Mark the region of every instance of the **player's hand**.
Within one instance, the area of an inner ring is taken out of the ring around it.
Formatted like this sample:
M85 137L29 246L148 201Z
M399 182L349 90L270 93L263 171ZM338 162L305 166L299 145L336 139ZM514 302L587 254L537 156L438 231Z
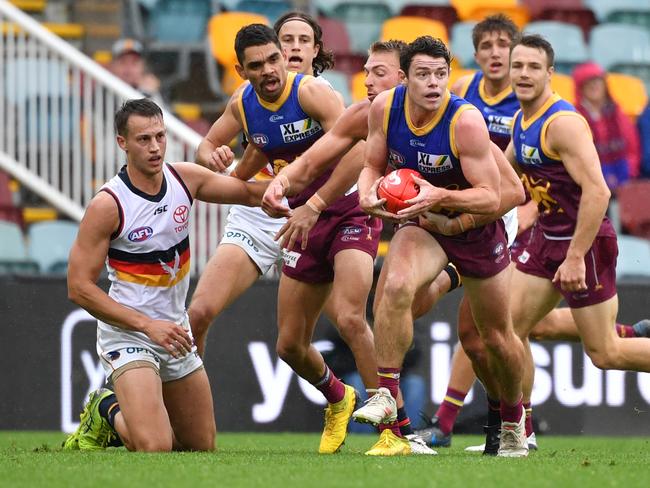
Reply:
M435 211L439 210L438 204L445 195L445 190L442 189L433 185L426 180L413 175L411 176L420 189L418 195L411 199L404 201L411 205L407 208L399 211L398 216L403 219L410 219L430 210Z
M161 320L151 320L147 325L143 331L153 342L161 346L175 358L186 356L192 349L192 340L187 330L180 325L172 322Z
M379 177L374 183L369 190L367 195L359 195L359 204L366 214L393 222L402 222L403 219L397 215L386 211L383 206L387 200L383 198L378 198L377 193L378 188L384 177Z
M280 240L281 247L291 250L295 244L298 238L300 238L301 248L304 251L307 247L309 233L318 220L320 213L314 211L307 205L303 205L293 210L292 214L284 225L275 236L275 240Z
M449 236L456 235L462 233L459 222L457 218L452 219L442 214L426 211L418 216L419 226L428 231L437 233L442 235Z
M280 180L274 178L268 186L262 198L261 206L264 212L273 218L290 217L292 213L290 208L282 204L282 201L285 193L285 189Z
M223 172L231 165L234 160L234 154L231 148L227 145L223 145L216 148L211 152L207 162L207 167L211 170L217 172Z
M584 259L585 258L566 255L567 256L557 270L553 279L553 283L560 283L562 290L571 292L586 291L588 288L586 284L586 269Z

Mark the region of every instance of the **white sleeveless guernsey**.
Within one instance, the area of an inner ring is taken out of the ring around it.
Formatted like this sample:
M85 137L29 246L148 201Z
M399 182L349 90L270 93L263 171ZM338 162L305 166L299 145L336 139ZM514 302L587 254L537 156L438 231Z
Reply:
M108 295L121 304L137 310L154 319L181 323L185 317L185 302L189 286L190 255L189 228L192 197L177 172L169 164L163 164L163 181L160 192L156 195L148 195L133 186L127 175L126 166L99 190L110 194L117 202L120 218L119 228L111 238L106 264L111 284ZM98 320L100 329L115 328Z

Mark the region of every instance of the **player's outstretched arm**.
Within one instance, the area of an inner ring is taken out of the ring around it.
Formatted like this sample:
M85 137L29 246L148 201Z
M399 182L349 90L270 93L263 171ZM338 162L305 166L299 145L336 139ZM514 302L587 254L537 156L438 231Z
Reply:
M199 200L213 203L236 204L251 206L259 206L268 182L247 182L234 177L211 172L205 168L194 164L181 162L172 165L176 169L192 195Z
M196 162L201 165L213 171L223 171L234 161L234 154L228 145L233 138L242 130L242 123L239 118L237 105L240 88L231 97L224 112L213 124L208 133L201 142L196 152Z
M155 321L143 314L131 308L123 306L107 295L96 283L106 259L112 234L117 230L120 224L117 205L112 196L105 192L99 192L90 203L80 224L79 231L70 251L68 270L68 298L102 321L121 328L143 332L159 345L167 348L174 355L183 350L191 351L191 340L186 331L179 325L164 321Z
M570 291L586 290L584 263L584 257L594 241L606 212L611 194L604 179L600 165L599 158L586 122L581 116L571 114L558 117L548 125L546 137L548 149L558 155L571 177L581 188L582 192L579 205L576 228L564 261L557 271L554 281L560 281L563 289Z
M359 199L361 208L368 214L392 221L399 221L400 217L384 210L383 205L386 199L380 199L377 195L377 189L383 178L387 165L388 149L386 137L383 126L384 116L389 92L382 92L376 96L371 105L368 117L368 133L364 153L364 164L358 180Z
M230 174L235 177L245 181L249 180L254 176L268 164L267 157L253 144L249 142L239 162Z

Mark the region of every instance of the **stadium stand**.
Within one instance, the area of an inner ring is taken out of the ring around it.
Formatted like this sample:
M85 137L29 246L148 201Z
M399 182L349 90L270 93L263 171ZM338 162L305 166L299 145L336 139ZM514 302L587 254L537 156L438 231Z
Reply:
M21 229L17 224L0 220L0 235L3 237L0 240L0 274L38 272L38 265L29 259L27 253L23 235Z
M211 85L216 92L223 92L228 95L232 94L243 81L236 72L235 65L237 61L234 49L234 40L237 32L242 26L253 23L270 24L269 19L264 16L247 12L228 12L214 15L208 23L208 41L212 55L218 64L212 63L213 69L208 69ZM221 80L217 77L222 73Z
M369 3L352 1L336 5L332 10L331 16L344 22L350 36L351 50L356 53L366 53L369 45L380 37L380 32L382 23L391 17L392 13L390 7L383 3Z
M397 16L386 20L382 25L380 38L383 42L392 39L399 39L406 42L410 42L423 35L428 35L439 38L448 45L448 34L445 26L442 22L421 17L403 16Z
M273 23L285 12L293 8L291 1L283 0L240 0L235 6L233 10L258 14L266 17Z
M630 181L618 188L617 195L621 224L623 228L633 235L650 239L650 206L646 203L650 197L650 180L645 179L641 180Z
M451 42L450 47L454 58L458 60L463 68L478 69L478 66L474 60L474 48L472 42L472 30L476 22L472 21L466 22L459 22L454 25L451 32Z
M572 24L554 21L537 21L526 24L525 32L539 34L546 38L553 45L555 53L555 67L557 71L569 74L575 66L588 60L589 54L587 46L584 40L582 30L578 27Z
M455 8L445 2L439 5L434 2L426 2L429 4L409 3L403 6L400 15L407 16L415 16L427 18L440 21L444 24L448 33L452 27L459 19Z
M617 262L617 279L624 277L650 277L650 244L648 240L633 236L623 235L618 235L618 242L619 252Z
M73 242L76 237L78 229L78 224L68 221L58 220L60 221L43 222L32 224L28 230L28 254L31 259L38 263L41 273L60 273L67 268L68 255Z
M637 77L620 73L608 73L607 78L607 84L610 92L613 98L619 105L624 113L634 119L639 116L644 109L648 101L648 96L642 80Z
M609 23L607 24L599 24L592 29L590 37L590 50L591 58L600 64L606 71L614 70L618 64L650 64L650 32L639 26Z
M323 75L324 78L328 80L336 91L340 92L343 97L344 102L346 106L352 103L353 98L350 87L350 82L349 78L347 74L336 70L327 70Z

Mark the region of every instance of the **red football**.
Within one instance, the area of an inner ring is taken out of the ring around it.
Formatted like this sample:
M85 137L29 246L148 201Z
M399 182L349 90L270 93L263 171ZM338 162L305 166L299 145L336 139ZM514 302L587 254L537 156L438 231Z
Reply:
M407 208L411 205L404 201L414 198L419 192L419 186L414 181L412 177L415 176L422 178L421 174L414 170L405 168L396 170L385 176L378 188L377 194L379 198L387 199L384 205L385 210L392 213L396 213L400 210Z

